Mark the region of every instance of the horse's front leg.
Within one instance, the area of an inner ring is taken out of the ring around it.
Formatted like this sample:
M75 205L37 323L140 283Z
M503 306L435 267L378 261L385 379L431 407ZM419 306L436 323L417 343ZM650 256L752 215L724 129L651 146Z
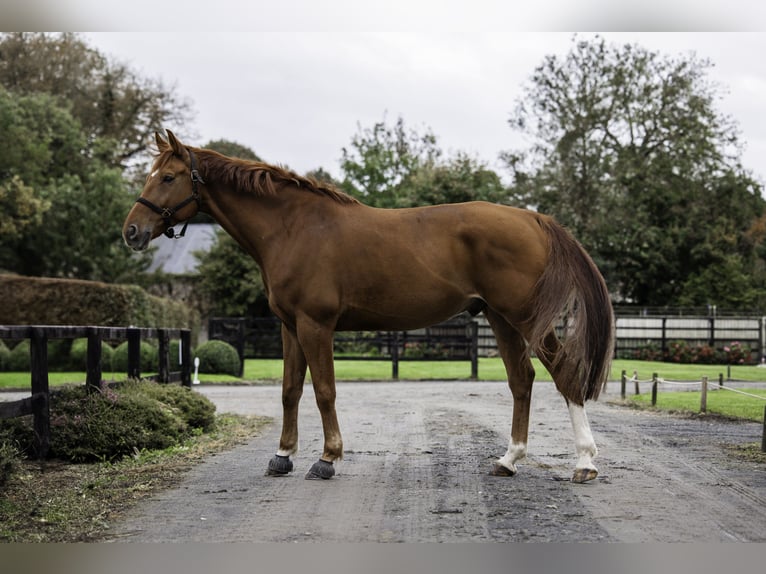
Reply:
M336 394L333 355L333 329L312 321L305 320L298 326L298 337L310 370L317 403L321 416L324 436L323 454L306 475L306 479L330 479L335 473L333 462L342 459L343 453L343 445L335 408L335 402Z
M298 451L298 410L306 374L307 364L304 354L298 342L296 334L283 325L282 330L283 354L283 376L282 391L283 421L282 432L278 451L269 463L267 475L282 476L292 471L293 464L289 457L293 455Z

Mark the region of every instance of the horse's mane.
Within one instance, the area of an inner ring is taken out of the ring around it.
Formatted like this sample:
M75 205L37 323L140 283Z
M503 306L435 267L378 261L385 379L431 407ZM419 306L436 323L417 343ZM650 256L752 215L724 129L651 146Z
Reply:
M310 192L327 197L339 203L352 204L359 203L356 199L327 183L321 182L313 178L300 176L285 168L259 161L227 157L210 149L190 148L198 158L200 174L205 180L214 181L233 186L240 191L262 195L273 195L286 185L293 185ZM172 156L172 150L164 150L157 158L154 166L160 166Z

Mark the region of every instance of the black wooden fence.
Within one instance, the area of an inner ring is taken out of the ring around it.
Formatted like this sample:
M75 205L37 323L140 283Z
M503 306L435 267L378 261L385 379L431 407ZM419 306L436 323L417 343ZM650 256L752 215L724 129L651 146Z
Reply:
M334 339L334 356L336 360L373 360L390 361L392 365L392 378L398 379L400 361L471 361L471 379L478 379L479 338L477 321L463 317L457 318L423 329L408 331L388 331L336 332ZM281 323L277 318L262 318L254 319L223 317L209 319L208 330L209 339L223 340L233 345L239 353L242 362L246 358L282 358Z
M187 329L160 329L150 328L86 326L0 326L0 339L20 340L30 339L31 397L17 401L0 402L0 418L10 418L32 414L41 459L47 455L50 443L50 391L49 386L47 348L49 339L71 339L87 337L88 341L87 351L86 386L92 392L102 387L101 341L128 341L128 366L126 374L128 378L140 378L140 345L142 338L157 338L159 343L159 355L158 374L150 378L162 383L177 382L191 388L191 332ZM180 339L180 372L170 372L169 345L170 339Z

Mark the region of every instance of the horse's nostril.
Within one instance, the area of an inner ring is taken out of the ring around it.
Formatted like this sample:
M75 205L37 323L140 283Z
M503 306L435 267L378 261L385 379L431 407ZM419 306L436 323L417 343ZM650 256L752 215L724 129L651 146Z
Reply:
M127 230L127 235L129 239L131 239L135 238L138 233L138 227L134 224L130 224Z

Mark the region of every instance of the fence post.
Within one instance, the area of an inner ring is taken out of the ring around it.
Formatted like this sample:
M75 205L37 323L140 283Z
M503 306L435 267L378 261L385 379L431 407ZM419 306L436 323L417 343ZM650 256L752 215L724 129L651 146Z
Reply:
M719 373L719 388L724 386L723 380L724 381L723 373Z
M478 323L474 321L469 322L470 342L471 375L471 380L478 380Z
M187 329L185 330L181 330L180 335L181 357L181 384L186 387L191 388L192 384L191 379L191 331Z
M708 380L708 376L703 376L702 379L701 393L700 402L700 413L706 413L707 409L707 400Z
M140 366L141 358L140 348L141 338L141 334L139 328L127 328L128 354L128 362L127 375L128 379L140 379L141 364Z
M86 390L89 392L95 392L101 388L102 368L102 338L100 330L95 327L89 327L87 335L87 350L86 373Z
M621 375L621 398L624 399L626 398L626 385L627 379L626 374L626 370L622 370Z
M48 371L47 344L47 336L42 328L34 327L31 331L30 343L31 381L32 402L35 434L38 442L38 457L42 459L46 458L50 447L50 401Z
M633 375L634 379L635 395L639 395L640 393L640 388L637 371L634 371Z
M764 410L763 431L762 436L761 451L766 453L766 407L765 405Z
M392 376L393 380L398 380L399 376L399 331L393 331L393 343L391 348L392 364Z
M657 373L653 373L652 380L651 398L651 402L652 406L656 406L657 400L658 377Z
M158 382L163 383L168 383L169 381L170 366L169 355L169 347L170 337L168 331L165 329L157 329L158 343Z

